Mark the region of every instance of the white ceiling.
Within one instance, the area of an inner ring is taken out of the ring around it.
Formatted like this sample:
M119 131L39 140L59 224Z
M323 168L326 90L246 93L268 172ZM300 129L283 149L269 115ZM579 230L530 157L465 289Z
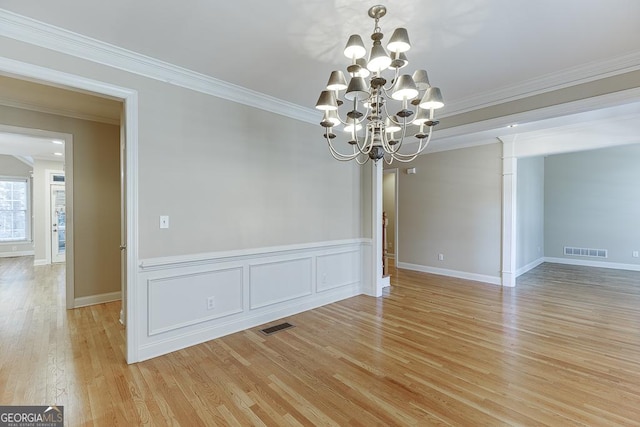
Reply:
M79 0L58 0L54 2L30 2L22 0L0 0L1 8L278 98L312 109L332 69L345 69L347 62L341 52L350 33L361 33L366 44L374 25L366 10L377 2L356 0L305 0L216 2L209 0L193 0L187 3L152 0L113 0L106 2ZM403 26L408 29L413 47L408 53L410 72L419 67L427 69L432 84L441 88L447 104L445 115L500 101L549 82L572 84L560 80L578 76L580 70L595 73L622 67L639 67L640 57L640 0L420 0L396 0L387 3L388 13L381 21L381 27L387 38L395 27Z
M34 160L59 161L64 161L64 140L56 138L44 137L39 137L9 132L0 132L0 154L14 156L33 167Z

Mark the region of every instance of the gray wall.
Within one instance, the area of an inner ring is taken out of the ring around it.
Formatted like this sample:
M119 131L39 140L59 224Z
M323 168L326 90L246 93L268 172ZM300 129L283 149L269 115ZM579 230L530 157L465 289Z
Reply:
M31 207L33 213L33 191L31 175L32 167L19 160L12 156L4 155L0 155L0 176L7 177L22 177L27 178L30 185ZM34 249L32 240L27 242L18 242L0 243L0 256L11 256L12 253L20 252L24 254L26 252L32 252ZM33 224L31 224L31 239L33 239Z
M399 262L451 270L467 273L496 277L500 277L501 219L501 165L502 149L501 144L497 143L468 148L422 155L405 167L416 167L416 175L400 173L398 194L399 204L398 224L399 228L398 244ZM444 261L438 261L438 253L444 254Z
M228 250L308 243L362 237L362 225L361 170L357 164L336 162L329 153L318 125L306 123L88 61L0 37L0 48L3 56L136 90L138 94L138 160L139 258L165 257ZM160 215L170 215L170 228L160 230L158 224Z
M516 234L517 242L517 261L516 268L520 269L544 257L544 184L545 180L544 173L544 157L538 157L519 159L517 165L517 230Z
M551 257L601 261L630 264L640 264L640 258L632 258L632 251L640 251L640 144L567 154L548 156L545 161L545 257ZM564 257L563 246L570 246L609 250L609 259L573 257Z

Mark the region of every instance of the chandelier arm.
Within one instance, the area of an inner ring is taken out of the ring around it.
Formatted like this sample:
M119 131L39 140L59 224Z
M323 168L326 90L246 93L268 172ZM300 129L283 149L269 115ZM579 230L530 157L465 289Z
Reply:
M357 147L360 154L367 155L371 152L373 144L367 144L367 141L369 141L370 133L369 128L367 125L364 141L363 139L362 144L361 146L357 136L357 135L354 130L354 139L356 142L355 146L356 146Z
M397 154L393 154L395 155L392 155L392 158L397 161L403 163L408 163L416 159L418 155L417 154L412 156L409 158L405 159L398 157L397 158Z
M354 155L349 155L351 156L344 155L336 151L333 147L329 141L329 146L330 152L333 158L340 161L350 161L357 158L358 152Z
M325 138L328 144L331 153L333 157L337 160L344 161L348 161L352 160L357 157L357 155L360 153L356 153L352 155L343 154L336 150L333 146L331 142L331 138L329 138L329 131L328 128L325 134Z
M357 157L355 158L356 162L360 165L363 165L368 162L369 158L368 156L363 156L364 160L362 161Z
M399 142L398 141L397 147L394 148L394 147L387 143L385 146L385 151L392 155L398 152L400 149L406 136L406 134L407 126L411 123L407 123L406 118L403 118L403 122L401 123L395 123L401 126L402 130L402 135Z
M397 152L391 153L397 160L402 162L406 162L410 161L414 159L425 150L429 143L432 135L432 128L431 128L425 142L422 138L418 148L415 153L411 154L405 154ZM408 160L402 160L406 158ZM424 142L424 146L422 145Z
M398 80L399 74L399 68L396 68L394 73L394 77L391 82L391 83L388 88L383 87L385 86L380 86L383 91L383 92L387 98L391 98L391 97L387 91L391 91L396 84Z

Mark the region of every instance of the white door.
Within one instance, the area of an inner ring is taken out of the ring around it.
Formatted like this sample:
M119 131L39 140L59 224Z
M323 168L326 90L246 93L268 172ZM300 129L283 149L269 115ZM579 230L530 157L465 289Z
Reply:
M61 184L51 184L51 243L52 263L60 263L65 262L66 242L66 220L65 185Z

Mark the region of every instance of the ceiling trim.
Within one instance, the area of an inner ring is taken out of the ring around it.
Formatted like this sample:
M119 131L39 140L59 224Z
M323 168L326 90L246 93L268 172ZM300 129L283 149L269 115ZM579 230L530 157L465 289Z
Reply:
M13 157L27 165L27 166L32 167L34 166L34 162L33 158L29 156L14 155L11 157Z
M1 9L0 10L0 35L20 41L143 76L267 111L314 124L318 122L317 111L227 82L128 50L33 19Z
M118 125L120 124L119 119L114 119L107 117L87 113L68 110L60 108L52 108L25 102L4 98L0 100L0 105L8 107L16 108L48 114L50 114L84 120L98 122L107 124Z
M582 66L569 68L505 87L495 91L481 93L457 102L448 103L442 117L446 117L529 97L585 83L634 71L640 70L640 50L626 55L599 62L593 62Z
M500 135L507 133L517 133L517 129L508 130L508 126L515 123L520 125L558 117L564 116L626 104L637 102L640 98L640 87L596 96L522 112L475 122L448 128L440 129L434 134L433 141L466 136L488 131L493 132L497 129L501 129ZM497 132L495 136L499 136Z
M162 61L39 21L0 8L0 36L3 36L143 76L253 107L309 123L317 124L319 118L315 109L305 107ZM448 103L442 118L536 95L633 71L640 70L640 51L601 62L594 62L583 66L570 68L505 87L495 91L486 92L455 102Z

